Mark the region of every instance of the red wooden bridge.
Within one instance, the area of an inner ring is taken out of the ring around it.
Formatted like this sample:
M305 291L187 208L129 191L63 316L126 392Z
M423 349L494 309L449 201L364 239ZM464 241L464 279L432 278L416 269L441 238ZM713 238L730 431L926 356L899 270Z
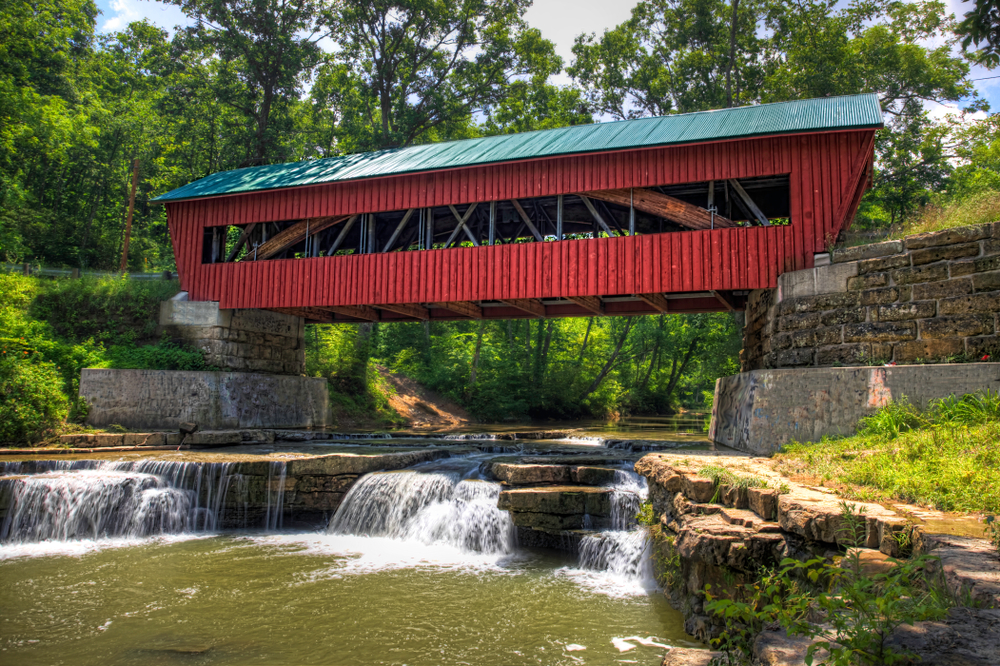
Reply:
M775 287L779 273L812 267L813 257L849 226L871 174L875 132L883 126L877 97L857 95L591 125L429 145L219 173L163 195L182 286L192 300L218 301L221 308L263 308L300 315L314 321L346 321L544 317L700 312L743 308L748 290Z

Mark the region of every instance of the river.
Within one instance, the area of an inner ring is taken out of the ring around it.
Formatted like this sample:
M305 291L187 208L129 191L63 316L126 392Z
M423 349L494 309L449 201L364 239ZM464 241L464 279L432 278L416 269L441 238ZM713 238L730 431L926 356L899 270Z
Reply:
M15 478L16 466L9 466L7 481L18 484L21 511L8 510L0 550L0 661L11 664L409 664L659 664L665 646L699 647L683 630L681 614L670 608L652 576L644 533L625 516L581 542L578 554L520 546L509 516L496 505L501 486L478 472L493 453L463 450L452 457L399 471L368 474L356 482L329 523L309 530L286 529L273 517L263 519L268 529L217 530L210 506L195 496L191 471L205 469L196 459L226 454L178 454L171 477L162 463L63 461L61 469ZM570 442L503 442L541 455L576 451L587 438L613 435L592 425ZM297 445L284 442L238 456L350 450L366 443L347 442ZM615 497L623 498L623 515L634 511L642 491L634 474L624 469ZM678 425L644 424L627 435L653 441L676 440ZM206 478L231 492L237 482L216 471ZM431 446L452 447L459 443L440 432L430 437ZM707 445L693 430L680 445L701 448ZM372 440L380 449L407 441Z

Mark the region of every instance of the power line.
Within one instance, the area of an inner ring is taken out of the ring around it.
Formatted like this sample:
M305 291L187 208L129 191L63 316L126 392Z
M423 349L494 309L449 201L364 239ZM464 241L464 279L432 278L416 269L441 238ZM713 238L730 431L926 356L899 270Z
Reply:
M996 76L984 77L981 78L971 79L968 81L978 81L992 79L1000 78L1000 75Z

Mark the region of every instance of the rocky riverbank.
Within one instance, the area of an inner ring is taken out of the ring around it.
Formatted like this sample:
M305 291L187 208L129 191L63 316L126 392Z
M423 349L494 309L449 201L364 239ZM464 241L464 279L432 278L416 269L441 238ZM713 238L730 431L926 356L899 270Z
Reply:
M1000 664L1000 641L984 643L955 642L949 647L946 637L988 626L1000 633L1000 610L1000 592L1000 556L984 538L943 532L949 523L945 516L926 511L919 517L876 504L855 503L851 513L864 521L854 538L850 538L842 501L826 489L795 484L774 471L767 459L652 453L636 462L636 471L647 479L657 535L654 556L670 603L686 615L686 631L704 641L717 637L725 625L706 610L704 591L709 584L714 598L737 597L740 589L758 582L762 570L775 567L784 559L839 558L847 547L860 540L857 555L863 566L875 571L893 564L893 558L930 553L935 557L933 572L954 598L973 608L953 609L947 621L900 628L891 640L939 664ZM802 664L810 642L769 630L756 637L753 654L760 663L777 666ZM665 664L682 663L679 655L669 657Z

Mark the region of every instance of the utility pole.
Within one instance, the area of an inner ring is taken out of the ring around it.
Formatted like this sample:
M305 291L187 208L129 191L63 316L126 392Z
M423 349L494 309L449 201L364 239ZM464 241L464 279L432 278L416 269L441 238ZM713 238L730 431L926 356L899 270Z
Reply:
M133 161L131 188L124 240L120 271L124 273L126 271L129 248L130 238L134 207L139 167L139 159L135 158Z

